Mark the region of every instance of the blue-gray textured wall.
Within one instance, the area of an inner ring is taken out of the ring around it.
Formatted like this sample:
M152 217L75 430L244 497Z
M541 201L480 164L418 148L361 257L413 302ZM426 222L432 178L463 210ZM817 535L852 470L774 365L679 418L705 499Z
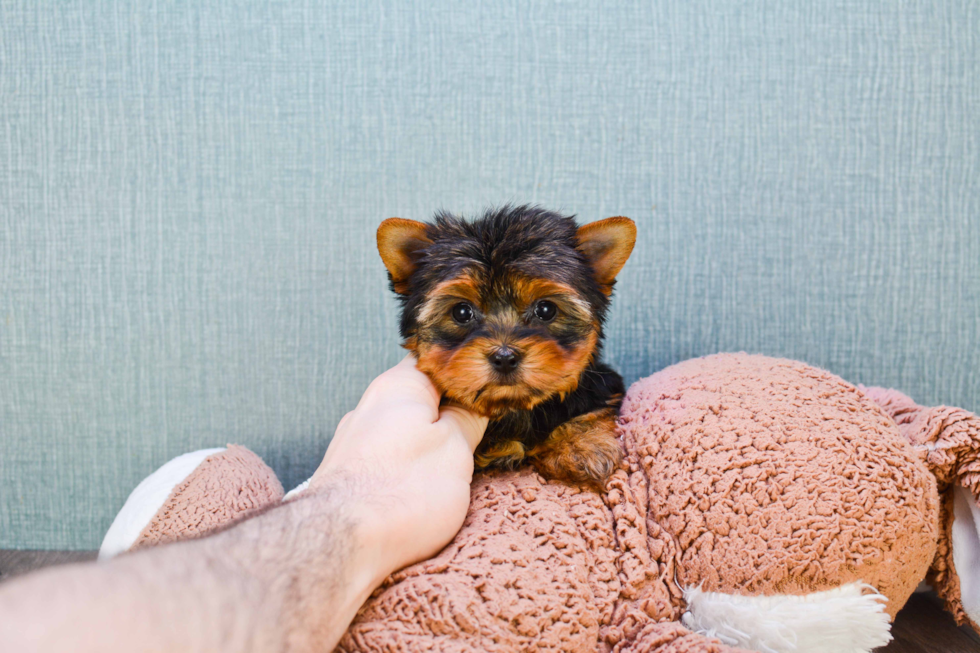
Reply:
M0 2L0 547L94 548L132 486L173 455L233 441L253 448L292 486L313 471L337 422L372 377L397 360L396 313L372 239L379 220L393 215L424 220L437 207L469 213L504 201L535 202L591 219L626 214L638 221L641 241L621 277L607 351L631 381L681 359L727 349L801 358L857 382L898 387L924 403L980 408L980 14L975 1L681 2L359 2Z

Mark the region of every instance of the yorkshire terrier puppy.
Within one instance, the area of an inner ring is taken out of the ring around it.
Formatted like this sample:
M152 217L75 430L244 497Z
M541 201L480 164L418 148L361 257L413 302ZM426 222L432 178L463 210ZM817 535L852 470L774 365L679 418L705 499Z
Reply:
M621 376L600 361L604 322L616 277L632 252L636 236L635 223L626 217L613 217L579 227L572 218L536 207L520 206L488 211L472 223L444 212L437 213L432 224L397 218L386 219L377 230L378 249L389 274L391 288L403 303L400 331L405 344L445 398L491 418L485 435L474 456L477 467L514 466L526 458L546 477L600 489L622 459L614 425L625 388Z

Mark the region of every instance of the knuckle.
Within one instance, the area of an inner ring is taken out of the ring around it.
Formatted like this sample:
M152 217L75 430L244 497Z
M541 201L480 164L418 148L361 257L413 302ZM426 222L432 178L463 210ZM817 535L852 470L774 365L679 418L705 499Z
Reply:
M372 399L390 394L394 389L398 387L397 383L388 373L384 373L373 380L369 385L365 393L367 397Z

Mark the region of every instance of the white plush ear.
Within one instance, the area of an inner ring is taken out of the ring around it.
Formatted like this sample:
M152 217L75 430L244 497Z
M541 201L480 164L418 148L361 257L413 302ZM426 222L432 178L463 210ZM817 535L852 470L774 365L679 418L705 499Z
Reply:
M164 504L176 486L183 482L203 461L213 454L225 451L223 447L196 451L184 454L169 461L143 480L131 493L115 518L106 534L99 551L99 560L106 560L130 549L136 541L139 535Z
M953 562L960 586L960 598L963 609L974 624L980 624L980 510L969 489L957 485L954 489L953 510L954 519L951 528L951 538Z
M885 610L886 598L865 583L850 583L833 589L804 595L747 596L703 591L698 587L686 588L684 594L688 607L682 618L683 625L694 632L720 639L724 644L769 653L867 653L891 641L889 616Z

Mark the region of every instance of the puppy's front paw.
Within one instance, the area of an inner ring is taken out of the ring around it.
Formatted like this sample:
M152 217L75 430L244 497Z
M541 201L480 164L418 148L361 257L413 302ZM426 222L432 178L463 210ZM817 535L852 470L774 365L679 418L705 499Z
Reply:
M507 440L493 445L488 445L482 442L474 454L474 461L477 468L497 467L511 470L524 460L526 453L523 442L515 440Z
M616 414L614 409L607 408L578 416L556 428L542 444L532 449L528 454L537 471L546 477L574 484L586 485L597 491L602 491L608 479L621 463L622 451L616 432Z

